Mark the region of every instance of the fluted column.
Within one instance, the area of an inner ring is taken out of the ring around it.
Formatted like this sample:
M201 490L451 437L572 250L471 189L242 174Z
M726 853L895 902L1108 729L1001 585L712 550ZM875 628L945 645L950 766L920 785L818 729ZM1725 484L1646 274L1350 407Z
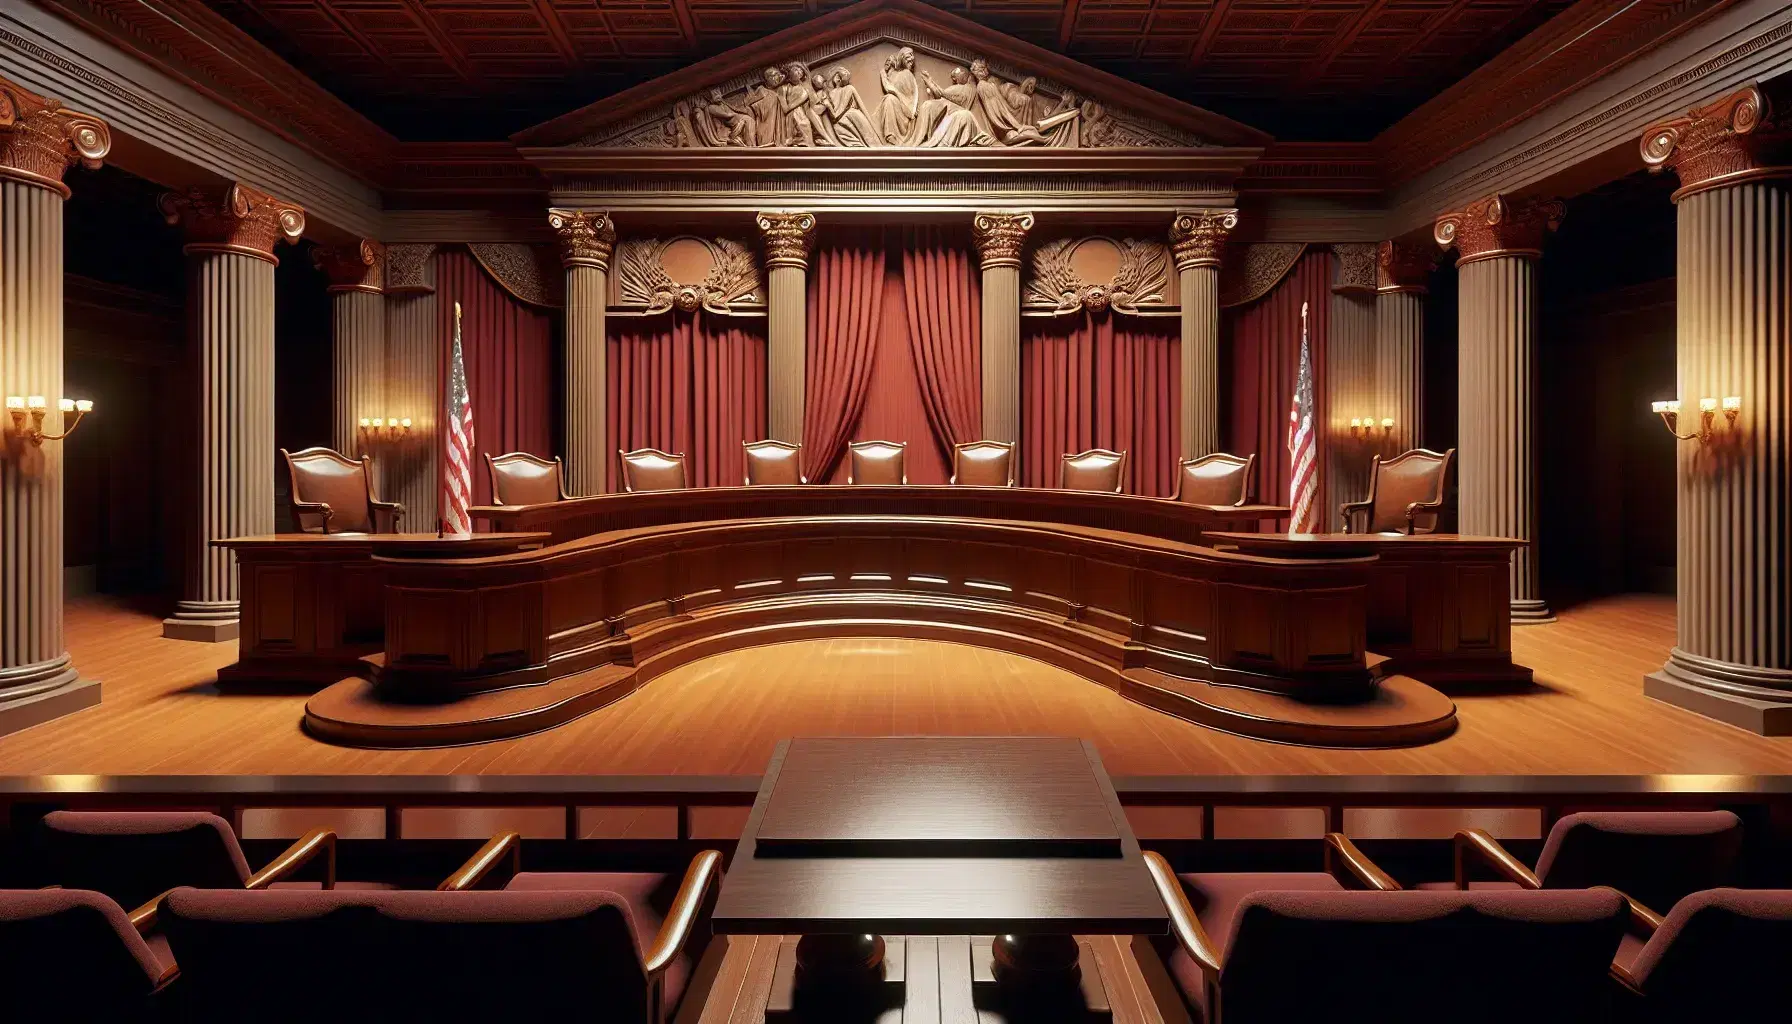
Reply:
M1424 297L1438 252L1430 246L1386 240L1377 249L1375 376L1377 396L1376 416L1395 421L1384 442L1387 451L1397 453L1421 446L1423 430Z
M164 624L164 637L219 642L238 637L238 581L234 554L211 545L214 539L274 532L274 247L280 240L297 241L305 226L303 209L239 183L216 193L199 189L162 196L164 216L186 229L189 264L188 318L198 370L198 465L200 477L184 598Z
M42 396L48 409L41 427L46 434L61 433L67 424L56 405L63 396L63 204L70 191L61 179L73 162L96 168L110 147L108 126L0 78L0 394L19 397ZM0 456L0 734L24 728L99 702L99 683L79 678L65 645L63 631L63 501L64 445L83 439L31 441L32 422L28 412L18 432L8 416Z
M1514 554L1510 593L1513 623L1528 624L1554 621L1540 589L1536 526L1538 502L1535 442L1535 348L1537 317L1536 266L1546 235L1560 222L1565 207L1555 200L1517 200L1496 194L1439 217L1433 231L1439 245L1459 250L1459 338L1458 523L1462 534L1514 537L1529 542Z
M1236 210L1180 211L1171 225L1170 240L1178 277L1181 316L1179 444L1182 459L1199 457L1220 449L1220 398L1218 348L1219 318L1218 286L1222 247L1227 236L1237 225Z
M1663 669L1646 677L1645 693L1769 736L1792 734L1792 308L1792 133L1773 131L1769 98L1753 85L1651 129L1643 136L1642 155L1651 169L1677 172L1677 368L1681 434L1699 429L1698 400L1736 396L1741 405L1733 426L1719 413L1710 443L1678 442L1677 643Z
M614 228L606 211L550 209L549 224L557 234L566 278L565 298L564 437L566 484L571 495L591 495L604 493L610 447L607 436L607 350L605 332L608 269L615 240Z
M1321 498L1328 529L1343 530L1344 524L1338 508L1341 502L1366 497L1370 459L1380 450L1381 436L1376 422L1375 333L1375 248L1366 244L1337 244L1332 247L1336 258L1328 325L1327 354L1327 398L1329 430L1327 488ZM1359 427L1353 431L1350 421L1359 420Z
M816 218L807 212L785 211L758 213L757 224L764 237L768 273L767 428L770 438L800 445L803 440L806 362L806 273L816 227Z
M388 446L382 460L382 497L404 505L403 529L425 533L437 529L441 483L438 414L444 400L441 372L444 342L437 316L433 255L436 247L427 243L387 246L385 279L387 324L386 403L389 417L411 418L413 429L400 444Z
M973 219L973 237L981 268L981 379L982 429L983 439L1019 443L1021 433L1020 306L1020 258L1026 235L1036 221L1031 213L1021 211L976 212Z
M375 241L363 240L353 247L319 247L313 250L314 263L328 276L332 305L333 363L334 388L332 428L332 447L352 458L361 454L373 455L378 464L382 453L363 451L363 439L359 424L362 419L398 418L387 409L385 372L387 327L384 291L385 246Z

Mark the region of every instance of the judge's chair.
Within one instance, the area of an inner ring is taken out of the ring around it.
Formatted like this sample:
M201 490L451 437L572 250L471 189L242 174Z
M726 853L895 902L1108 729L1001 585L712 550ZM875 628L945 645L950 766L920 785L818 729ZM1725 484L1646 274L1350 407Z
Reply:
M642 448L629 451L619 451L624 491L629 493L683 489L688 487L686 456L681 453L669 453L652 448Z
M315 447L295 452L279 449L289 474L291 508L296 526L301 532L335 534L395 533L404 510L402 504L377 500L374 494L370 460L365 457L355 461L329 448Z
M1123 490L1127 452L1096 448L1076 454L1063 454L1061 462L1059 484L1060 489L1084 491L1118 493Z
M949 483L962 486L1001 487L1014 487L1016 482L1015 471L1015 443L988 440L954 444L953 453L953 470Z
M1368 496L1365 501L1342 503L1341 512L1347 532L1422 534L1436 532L1440 509L1444 508L1448 474L1455 452L1453 448L1441 453L1424 449L1413 449L1386 461L1376 455L1372 461ZM1366 522L1366 529L1358 529L1361 522Z
M1251 493L1256 455L1241 457L1225 453L1213 453L1197 458L1180 460L1172 500L1196 505L1230 507L1242 506L1248 501Z
M907 484L904 456L907 443L883 441L850 442L849 484L898 486Z
M743 443L745 462L745 483L749 486L792 486L806 484L807 480L801 469L801 445L774 439Z
M546 459L524 452L510 452L495 456L485 454L491 486L493 504L514 506L552 503L571 499L565 488L564 467L561 458Z

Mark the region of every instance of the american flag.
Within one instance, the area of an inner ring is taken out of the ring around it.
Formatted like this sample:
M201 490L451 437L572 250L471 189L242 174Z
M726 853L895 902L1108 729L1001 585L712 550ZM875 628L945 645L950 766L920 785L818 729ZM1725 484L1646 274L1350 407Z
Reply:
M1302 333L1298 376L1290 411L1287 445L1291 458L1290 502L1292 509L1289 534L1318 532L1316 449L1313 425L1314 399L1312 369L1308 339L1308 304L1302 303Z
M443 534L454 536L471 536L470 508L472 501L472 470L471 453L474 442L474 420L463 362L461 330L461 305L456 301L451 364L446 405L447 439L443 469L441 512Z

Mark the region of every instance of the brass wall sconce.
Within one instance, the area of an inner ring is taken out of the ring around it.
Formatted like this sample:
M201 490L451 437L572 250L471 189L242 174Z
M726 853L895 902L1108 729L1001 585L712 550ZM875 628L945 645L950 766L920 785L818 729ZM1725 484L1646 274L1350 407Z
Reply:
M41 446L44 441L60 441L72 434L85 415L93 410L93 402L89 400L58 399L58 409L62 416L63 431L54 434L46 433L42 427L48 411L45 397L40 395L22 396L5 397L5 405L11 421L11 433L23 438L35 446Z
M1378 421L1372 417L1353 417L1349 422L1349 440L1354 443L1365 444L1381 443L1389 438L1395 422L1392 418L1383 418Z
M388 445L400 443L409 437L412 431L412 420L408 418L364 418L359 419L359 429L363 443L370 446L384 444Z
M1716 414L1720 408L1720 400L1710 397L1704 397L1699 400L1699 428L1691 433L1680 433L1678 429L1681 402L1677 400L1655 401L1651 406L1653 412L1660 416L1667 430L1679 440L1696 440L1703 446L1711 444L1715 437L1714 424ZM1725 396L1721 401L1721 408L1729 430L1733 432L1741 406L1741 396Z

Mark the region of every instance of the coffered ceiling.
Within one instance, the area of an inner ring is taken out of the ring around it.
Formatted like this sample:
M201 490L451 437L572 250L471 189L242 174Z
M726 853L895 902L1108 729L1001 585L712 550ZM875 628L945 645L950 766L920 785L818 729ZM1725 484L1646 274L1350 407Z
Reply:
M498 138L674 69L847 5L848 0L212 0L207 6L403 140ZM1561 11L1571 0L931 0L933 5L1289 139L1366 140Z

